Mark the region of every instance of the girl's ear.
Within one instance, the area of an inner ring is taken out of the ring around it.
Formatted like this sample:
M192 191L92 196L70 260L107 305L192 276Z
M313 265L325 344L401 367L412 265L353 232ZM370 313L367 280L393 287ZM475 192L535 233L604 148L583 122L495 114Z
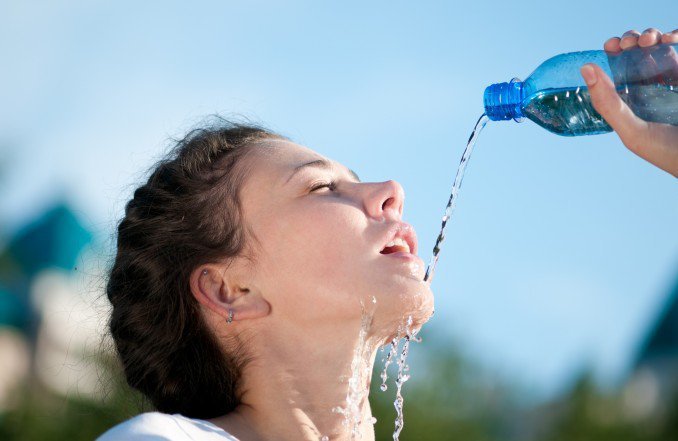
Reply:
M199 303L227 320L238 321L261 318L270 314L271 309L270 305L256 288L239 282L236 272L231 266L223 267L216 265L203 265L193 271L190 278L190 287L193 295Z

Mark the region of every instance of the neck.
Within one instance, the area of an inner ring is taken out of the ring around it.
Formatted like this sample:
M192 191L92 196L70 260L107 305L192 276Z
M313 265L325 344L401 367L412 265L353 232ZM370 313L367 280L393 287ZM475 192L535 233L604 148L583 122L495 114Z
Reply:
M314 328L312 332L300 329L263 329L253 334L260 344L252 343L250 347L267 348L254 356L252 362L245 367L242 380L243 397L241 405L233 412L214 421L232 434L245 440L322 440L326 435L328 440L345 440L358 439L368 441L374 440L374 432L368 395L372 372L378 346L384 341L369 333L370 317L363 317L362 323L355 323L354 332L346 332L347 326L337 327ZM330 344L318 345L319 340Z

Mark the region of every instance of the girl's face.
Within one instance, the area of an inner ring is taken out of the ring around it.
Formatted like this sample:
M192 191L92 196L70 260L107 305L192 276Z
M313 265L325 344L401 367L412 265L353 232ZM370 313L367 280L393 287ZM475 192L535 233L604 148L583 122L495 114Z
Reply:
M253 280L271 305L273 313L311 330L322 324L349 323L361 318L361 309L374 312L375 331L380 327L392 334L408 315L412 315L415 326L421 326L430 316L433 309L433 297L428 285L423 282L425 267L417 254L417 240L413 228L402 221L404 193L400 185L393 181L378 183L364 183L349 169L305 147L283 140L268 140L253 148L247 159L249 168L241 194L243 216L251 234L254 254Z

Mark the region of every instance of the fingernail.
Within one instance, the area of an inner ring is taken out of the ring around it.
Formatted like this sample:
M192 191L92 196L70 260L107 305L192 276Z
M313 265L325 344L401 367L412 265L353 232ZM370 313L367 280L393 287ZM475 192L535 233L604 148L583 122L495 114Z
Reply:
M597 77L596 73L594 69L590 64L587 64L581 67L581 73L588 87L594 86L597 82Z

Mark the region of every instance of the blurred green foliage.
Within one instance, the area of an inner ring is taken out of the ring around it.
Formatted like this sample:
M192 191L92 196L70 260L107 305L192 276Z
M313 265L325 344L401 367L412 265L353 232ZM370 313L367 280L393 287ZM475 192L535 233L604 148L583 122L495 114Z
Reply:
M551 402L537 406L530 406L522 400L520 387L507 385L470 362L450 345L428 339L425 334L425 343L412 346L412 379L403 386L405 422L401 440L422 440L506 441L510 440L561 441L666 441L678 439L678 402L674 403L665 417L660 420L632 422L624 418L621 393L601 393L587 374L583 375L566 394ZM18 392L19 406L0 416L0 440L12 441L91 440L112 426L134 415L151 409L140 395L129 390L116 367L115 360L102 358L101 397L94 400L73 395L65 397L54 394L36 382L26 385ZM379 391L381 363L377 362L373 378L370 400L376 420L376 440L392 440L395 412L393 404L396 389L391 378L387 392Z
M667 413L661 417L653 416L640 421L632 421L625 411L622 391L601 392L588 373L584 372L568 392L546 404L534 405L520 397L524 394L520 387L502 382L461 356L454 348L439 341L427 341L413 352L423 352L417 363L426 369L424 373L412 368L412 379L403 386L405 423L401 436L402 440L527 441L663 441L678 440L678 399L669 405ZM394 386L390 386L387 394L379 390L380 379L375 375L370 396L373 413L378 420L375 428L377 441L391 440L396 413L393 404L395 396Z
M32 381L16 392L19 403L14 409L0 416L0 440L11 441L60 441L64 440L77 441L92 440L112 426L150 408L142 396L126 386L114 360L109 357L103 357L100 363L101 369L100 387L102 397L95 399L81 397L76 393L65 396L58 395L46 388L37 381Z

